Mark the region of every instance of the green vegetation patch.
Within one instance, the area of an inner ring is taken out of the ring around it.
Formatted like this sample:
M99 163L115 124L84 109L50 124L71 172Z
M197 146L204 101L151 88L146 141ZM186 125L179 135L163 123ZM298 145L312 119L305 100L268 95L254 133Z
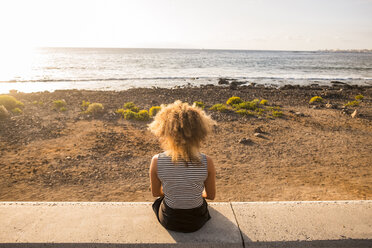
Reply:
M347 107L359 106L360 102L356 100L352 101L350 101L344 105Z
M318 102L320 103L323 102L323 98L319 96L315 96L311 98L309 102L310 104Z
M86 111L85 112L86 114L90 114L95 116L100 115L104 112L104 108L102 104L100 103L90 103Z
M241 102L243 103L233 105L234 107L234 108L238 109L255 110L257 109L257 102L255 101L244 101L246 102Z
M212 106L209 110L221 112L227 112L228 110L227 106L223 104L216 104Z
M36 101L36 100L32 102L33 105L37 105L42 106L45 104L41 101Z
M7 110L11 110L15 108L23 108L24 106L24 104L16 99L15 97L8 95L0 95L0 105L3 105Z
M139 112L139 108L132 102L127 102L123 105L123 109L128 109L134 112Z
M9 115L9 114L6 108L2 105L0 105L0 119L4 119L8 117Z
M251 101L244 101L239 97L234 96L229 98L225 104L216 104L212 106L209 110L217 111L222 112L233 111L237 114L243 116L265 116L272 119L275 117L280 117L284 115L279 106L267 106L269 102L265 99L255 99Z
M278 111L274 110L272 112L272 116L275 117L282 117L284 115L282 111Z
M23 113L23 111L19 108L15 108L11 110L12 113L18 115Z
M254 116L254 113L248 110L244 109L239 109L241 110L237 110L234 112L242 116Z
M360 94L356 96L355 95L355 100L361 100L365 97L361 94Z
M127 110L124 110L123 115L124 119L128 120L132 120L136 119L136 117L137 113L129 109L125 109Z
M278 110L278 111L282 109L278 106L273 107L269 106L271 107L266 107L266 110L269 111Z
M226 104L229 105L234 105L242 103L243 101L240 97L234 96L232 97L231 97L227 100Z
M140 110L136 115L136 120L143 121L148 121L150 118L149 112L146 110Z
M120 116L124 116L125 110L123 108L119 108L121 109L118 109L115 111L116 113L122 115Z
M53 107L54 109L62 112L68 110L66 109L67 103L64 101L66 100L54 100L53 103Z
M146 110L145 109L141 110L132 102L126 102L123 106L123 108L117 109L116 112L117 113L122 117L127 120L147 121L150 120L150 117L154 117L161 109L161 107L159 106L151 106L150 111Z
M91 103L88 101L83 100L81 105L81 109L84 111L87 110L87 109Z
M205 104L201 101L195 101L193 104L194 106L199 108L204 109L205 108Z
M150 115L148 111L146 110L141 110L137 112L135 112L129 109L119 109L115 112L119 114L126 120L133 120L142 121L146 121L150 120Z
M257 115L262 116L264 114L265 110L266 109L260 108L258 108L254 111L256 111Z
M149 115L152 117L156 116L156 115L161 109L161 107L159 106L152 106L149 111Z

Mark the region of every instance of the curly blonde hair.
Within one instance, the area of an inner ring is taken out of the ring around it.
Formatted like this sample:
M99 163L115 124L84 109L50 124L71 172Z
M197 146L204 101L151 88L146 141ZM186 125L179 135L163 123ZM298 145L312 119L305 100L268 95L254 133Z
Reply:
M174 163L181 159L187 162L195 161L196 162L200 162L200 155L199 150L201 142L205 139L212 129L213 125L217 123L209 117L203 110L195 106L191 106L187 103L183 103L178 100L166 106L162 105L161 111L156 115L154 121L149 125L149 129L153 134L159 138L162 148L166 150L167 155L171 156Z

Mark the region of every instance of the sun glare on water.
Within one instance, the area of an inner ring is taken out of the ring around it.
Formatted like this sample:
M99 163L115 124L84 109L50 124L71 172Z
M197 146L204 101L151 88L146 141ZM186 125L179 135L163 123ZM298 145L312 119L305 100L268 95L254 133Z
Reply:
M8 46L0 48L0 89L0 93L6 93L13 89L23 92L30 92L39 91L43 90L40 83L30 83L26 81L34 77L34 69L40 62L40 57L37 52L37 48L11 47Z
M0 81L4 82L9 81L15 81L20 80L27 77L31 75L32 71L32 66L34 62L35 56L35 49L29 48L14 48L4 47L0 49L1 56L0 59L1 72L0 70Z

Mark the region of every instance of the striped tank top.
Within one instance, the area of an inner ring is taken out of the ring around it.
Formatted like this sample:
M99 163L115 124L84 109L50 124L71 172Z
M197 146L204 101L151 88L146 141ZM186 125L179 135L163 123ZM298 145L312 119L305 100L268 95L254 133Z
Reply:
M206 179L208 174L207 167L207 162L206 155L201 154L201 160L202 164L188 162L187 167L185 162L180 161L175 164L172 162L172 158L164 153L160 153L158 156L157 169L158 177L162 183L164 195L164 200L167 205L168 206L175 209L188 209L200 207L203 203L202 193L204 189L204 182Z

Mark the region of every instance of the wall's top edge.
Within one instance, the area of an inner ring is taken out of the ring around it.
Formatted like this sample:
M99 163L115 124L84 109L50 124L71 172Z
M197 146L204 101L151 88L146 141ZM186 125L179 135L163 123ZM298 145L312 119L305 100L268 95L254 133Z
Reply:
M62 201L52 202L46 202L40 201L42 202L26 201L0 201L0 205L52 205L50 206L57 205L151 205L153 202L66 202ZM253 204L251 205L258 204L309 204L307 203L316 204L328 203L341 204L347 204L372 203L372 200L336 200L334 201L274 201L252 202L210 202L207 204L214 205L218 205L235 204L239 205L246 204Z
M372 200L329 200L325 201L274 201L250 202L230 202L233 204L299 204L304 203L302 204L311 203L338 203L342 204L353 203L372 203Z

